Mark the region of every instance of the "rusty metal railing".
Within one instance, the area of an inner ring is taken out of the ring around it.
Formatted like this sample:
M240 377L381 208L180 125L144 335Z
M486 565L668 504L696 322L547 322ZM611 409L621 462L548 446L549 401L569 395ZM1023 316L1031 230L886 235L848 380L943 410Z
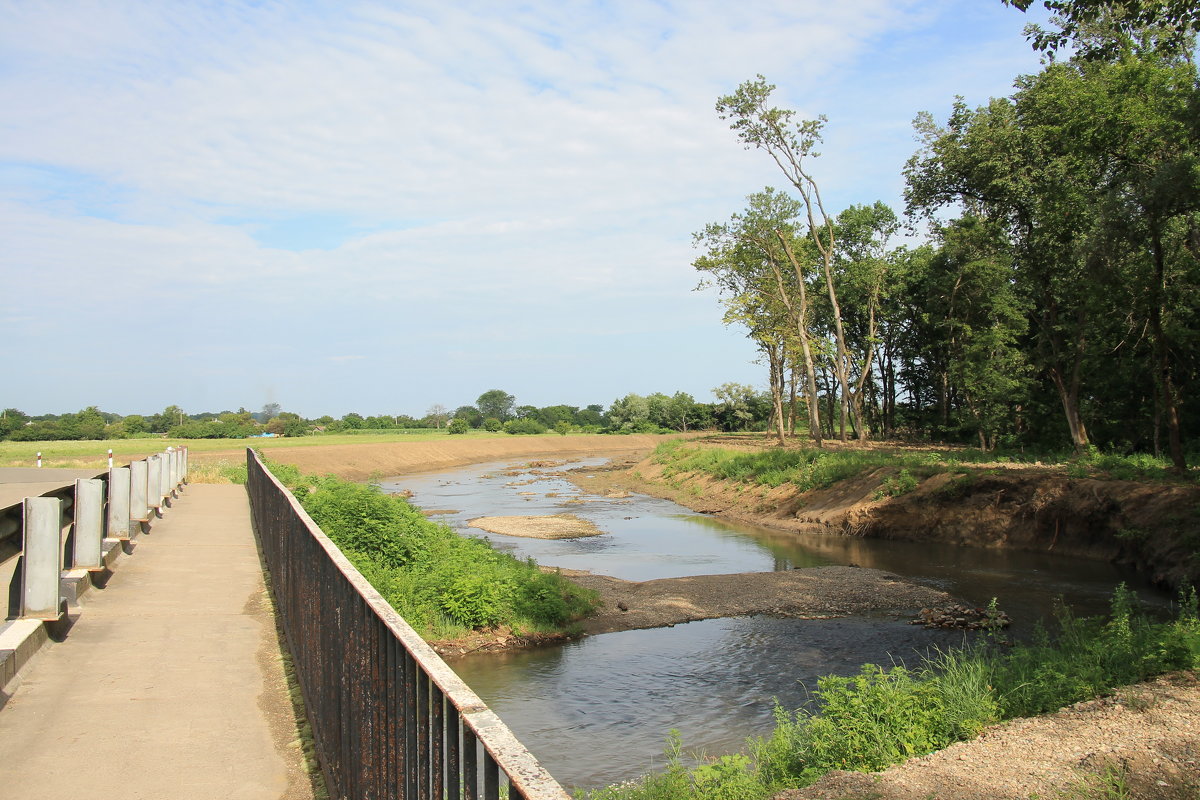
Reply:
M318 756L332 798L352 800L498 800L506 789L509 800L569 800L569 796L532 756L507 727L391 607L324 534L290 494L248 449L248 494L278 609L312 727Z

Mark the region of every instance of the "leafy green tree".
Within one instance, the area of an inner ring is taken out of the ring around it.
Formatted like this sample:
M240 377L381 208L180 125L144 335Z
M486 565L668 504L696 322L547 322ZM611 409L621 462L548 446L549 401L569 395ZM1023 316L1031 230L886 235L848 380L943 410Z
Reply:
M1088 60L1113 60L1136 39L1147 40L1154 51L1161 53L1188 53L1195 45L1195 35L1200 32L1200 6L1192 0L1042 0L1041 5L1055 16L1051 17L1052 30L1033 25L1026 26L1026 36L1036 50L1053 53L1072 44L1077 48L1079 57ZM1025 12L1035 4L1035 0L1000 0L1005 4ZM1096 36L1097 28L1107 31L1108 35Z
M810 432L816 445L822 446L814 362L817 350L805 268L805 241L796 237L795 227L801 204L771 187L748 197L747 211L733 215L728 223L710 225L694 236L694 243L707 249L704 255L692 262L725 295L726 324L737 322L745 325L767 359L779 444L785 443L783 400L785 375L797 342L804 366L803 388L807 398Z
M1179 382L1184 369L1178 343L1190 339L1191 305L1183 299L1196 277L1196 259L1188 244L1200 205L1200 152L1196 110L1200 105L1195 66L1189 59L1127 54L1115 62L1082 59L1050 64L1038 74L1019 78L1015 95L972 111L959 102L944 129L923 116L917 123L925 145L907 167L909 207L926 211L958 203L1004 227L1018 267L1014 277L1032 300L1036 361L1059 395L1073 445L1080 449L1089 445L1088 422L1106 402L1110 353L1151 343L1147 380L1155 389L1155 432L1165 425L1171 457L1178 469L1185 469Z
M839 386L842 418L849 414L859 438L867 438L868 432L851 401L851 369L834 275L834 267L838 244L834 222L825 209L819 187L806 162L819 155L814 148L822 141L822 133L826 120L823 116L813 120L796 120L795 111L770 106L770 96L776 87L759 74L756 79L744 82L734 94L721 97L715 106L721 118L731 120L730 125L745 147L765 150L799 194L806 217L808 238L818 255L825 279L835 344L833 370Z
M476 406L483 418L494 417L503 421L513 418L513 411L515 403L515 396L498 389L493 389L481 394L476 402Z
M473 406L462 406L455 410L453 414L453 418L463 420L469 427L476 428L480 427L484 421L484 417L480 410Z
M483 429L490 432L497 432L503 429L504 424L498 419L494 417L489 417L483 421L482 426Z
M650 408L648 400L644 397L635 393L630 393L612 403L608 413L611 428L615 430L633 431L644 425L650 425Z
M452 435L465 434L470 430L470 426L466 419L455 416L448 425L448 433Z

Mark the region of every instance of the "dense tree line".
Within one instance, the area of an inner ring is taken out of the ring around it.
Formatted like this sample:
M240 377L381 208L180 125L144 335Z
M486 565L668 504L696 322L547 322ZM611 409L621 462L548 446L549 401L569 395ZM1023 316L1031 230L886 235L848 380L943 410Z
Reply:
M749 196L746 209L695 234L703 283L720 289L728 323L744 324L769 368L773 429L781 440L805 419L811 439L904 435L969 441L980 446L1101 447L1162 452L1181 470L1200 430L1200 408L1193 399L1200 382L1200 91L1195 62L1194 16L1177 25L1140 22L1108 11L1057 20L1059 38L1031 28L1030 38L1052 52L1066 41L1074 47L1070 58L1047 58L1040 73L1017 77L1012 95L972 109L959 100L944 122L925 112L915 122L920 148L905 167L907 227L927 231L926 242L895 243L902 219L882 202L828 214L809 168L825 120L804 120L769 103L773 88L761 75L718 101L717 108L746 147L764 150L780 168L791 190L768 189Z
M477 429L518 434L563 433L652 433L714 429L729 431L762 429L769 417L768 397L752 387L730 383L713 389L716 403L697 402L688 393L638 395L632 393L613 401L609 408L597 403L585 407L554 405L541 408L517 404L514 396L501 390L486 391L474 403L450 411L440 404L432 406L424 417L348 414L336 419L329 415L308 419L270 402L259 413L245 410L188 414L175 404L154 415L119 415L90 407L73 414L30 416L13 407L0 411L0 441L92 440L166 436L187 439L239 439L256 436L303 436L330 433L375 432L408 429L449 429L452 434Z

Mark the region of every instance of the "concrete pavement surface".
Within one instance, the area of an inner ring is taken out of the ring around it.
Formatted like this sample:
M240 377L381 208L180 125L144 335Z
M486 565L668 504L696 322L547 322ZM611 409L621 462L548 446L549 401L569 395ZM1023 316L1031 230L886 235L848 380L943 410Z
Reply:
M73 486L76 478L93 478L107 470L101 469L27 468L0 467L0 509L21 502L23 498L28 496L35 497L47 492L67 486Z
M271 608L265 591L244 486L191 484L149 533L139 538L136 552L118 565L105 589L92 589L65 639L44 648L23 671L20 686L0 713L0 794L30 799L86 797L92 800L311 800L314 792L303 766L294 714L287 692Z

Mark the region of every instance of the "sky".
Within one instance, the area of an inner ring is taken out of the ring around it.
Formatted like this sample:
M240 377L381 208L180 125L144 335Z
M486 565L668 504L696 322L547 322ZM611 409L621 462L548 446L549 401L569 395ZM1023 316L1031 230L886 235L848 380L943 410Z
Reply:
M685 391L706 402L713 387L730 381L765 388L767 373L742 329L724 327L718 295L698 290L691 234L744 208L746 195L785 182L765 152L745 150L715 111L715 100L760 73L777 86L774 102L807 117L826 115L825 141L811 167L831 212L880 199L902 210L903 164L917 149L910 122L923 109L944 120L958 94L973 106L1011 93L1013 78L1040 67L1021 30L1030 19L996 0L694 0L471 2L0 0L0 405L33 414L72 412L91 405L120 414L154 413L173 403L192 413L278 404L301 415L424 414L434 404L455 408L499 387L529 406L608 404L624 394Z

